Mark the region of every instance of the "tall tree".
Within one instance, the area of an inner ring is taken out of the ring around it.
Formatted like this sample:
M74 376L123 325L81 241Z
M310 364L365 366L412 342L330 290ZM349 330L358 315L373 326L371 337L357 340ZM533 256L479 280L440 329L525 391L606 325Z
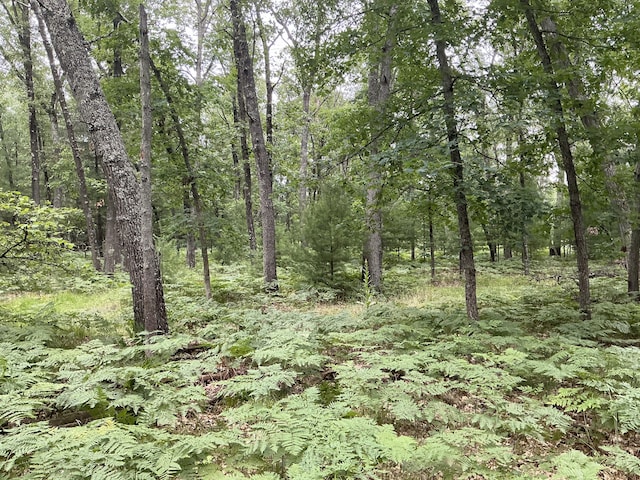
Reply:
M23 69L21 77L26 89L27 94L29 118L29 131L31 162L31 196L36 204L41 204L40 178L41 163L36 102L34 80L34 67L32 55L30 13L29 3L16 0L12 0L8 7L3 0L2 5L10 22L16 30L22 58Z
M244 98L254 153L257 165L262 227L263 257L263 277L268 290L277 290L276 242L275 217L272 194L272 172L265 141L256 89L252 58L249 51L244 21L238 0L230 0L231 13L233 28L234 54L239 78L240 91Z
M636 189L634 200L634 221L632 224L632 230L628 260L628 292L637 294L637 300L640 301L640 157L636 161L636 165L634 177ZM638 140L640 143L640 135L638 135ZM640 148L636 147L637 151Z
M108 182L113 190L117 222L129 263L129 273L133 289L134 321L137 329L149 329L153 331L168 332L168 326L160 275L158 271L154 277L159 284L155 291L157 298L155 311L145 316L143 261L142 247L141 243L140 198L137 178L128 156L114 116L107 102L96 74L93 69L84 38L78 27L70 8L65 0L39 0L44 19L50 33L52 42L63 69L67 76L78 105L78 109L95 146ZM145 318L153 318L154 325L145 325Z
M563 72L568 93L574 104L574 108L579 116L593 153L604 174L606 190L611 202L613 213L617 220L622 250L628 253L631 231L631 226L629 222L630 210L624 190L616 179L616 166L611 150L607 149L605 129L601 115L593 98L587 98L585 84L580 71L576 70L570 59L565 45L561 38L556 22L550 17L546 17L542 20L541 25L547 34L547 39L557 71Z
M547 95L549 106L553 114L553 123L562 161L562 166L566 174L575 241L578 273L579 297L579 306L582 313L588 317L590 313L590 294L588 256L581 201L573 155L565 123L565 117L561 91L555 77L556 72L533 9L529 0L520 0L520 4L524 14L541 62L547 77L546 81Z
M382 234L383 226L382 199L384 182L379 160L379 156L381 152L381 132L385 129L387 108L387 104L391 95L393 49L396 42L396 34L395 25L398 6L393 2L382 15L385 23L382 27L385 32L380 49L372 53L369 66L368 89L368 103L373 110L369 148L369 161L367 167L368 171L366 191L365 212L367 232L365 255L370 286L377 291L381 291L383 282L383 249Z
M60 106L65 124L68 139L75 165L78 187L80 205L84 215L87 237L91 253L93 266L97 271L101 271L101 266L95 226L91 209L83 163L75 133L75 129L66 100L66 95L63 86L62 80L55 62L54 54L42 16L39 5L36 0L32 0L31 4L38 21L39 29L43 44L45 48L51 71L55 89L55 98Z
M465 293L467 316L472 320L477 320L479 316L476 291L476 273L473 249L473 245L467 209L467 199L465 189L464 166L459 143L459 132L455 112L454 83L446 50L447 44L444 34L443 21L438 0L428 0L431 13L431 19L435 32L435 40L437 59L443 88L444 102L442 106L443 110L447 134L449 152L452 166L454 194L457 213L460 242L460 265L465 275Z
M247 139L247 120L246 109L243 95L239 81L239 75L237 79L238 87L235 97L234 106L234 122L236 129L236 133L239 138L240 146L240 157L242 161L242 174L243 178L242 187L242 194L245 205L245 217L250 250L253 252L257 249L255 229L253 213L252 182L251 168L249 150Z
M211 299L211 290L210 269L206 231L204 221L203 207L196 175L191 158L190 149L183 129L181 120L173 100L169 86L165 81L160 70L153 61L150 61L151 67L164 95L169 108L175 131L177 135L180 151L185 165L186 173L185 179L183 183L188 186L192 196L199 237L203 267L203 278L206 298ZM190 207L190 202L186 199L183 204Z
M142 119L140 161L140 199L141 235L144 287L144 326L146 331L151 332L158 328L155 317L160 311L166 319L165 304L158 305L158 301L163 298L162 283L160 278L155 277L160 274L158 257L155 250L153 235L153 217L151 167L152 132L151 89L149 40L146 9L142 3L139 7L140 75L140 82Z

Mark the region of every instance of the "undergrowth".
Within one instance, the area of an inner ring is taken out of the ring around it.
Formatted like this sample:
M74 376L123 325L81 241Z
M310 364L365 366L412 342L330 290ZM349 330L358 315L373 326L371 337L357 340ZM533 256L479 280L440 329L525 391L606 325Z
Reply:
M622 280L606 277L593 279L594 302L592 319L585 321L576 313L575 286L553 276L504 279L509 272L487 270L480 293L481 319L469 325L460 301L447 295L432 303L423 299L456 286L432 286L425 280L421 288L398 298L377 298L356 309L322 309L323 299L292 290L270 298L251 287L233 293L231 272L214 281L217 303L200 299L188 277L177 277L166 289L172 334L147 340L127 334L127 316L54 307L46 297L42 306L4 302L0 309L0 479L248 479L260 480L387 479L559 479L640 478L640 305L625 299ZM408 268L397 276L416 274Z

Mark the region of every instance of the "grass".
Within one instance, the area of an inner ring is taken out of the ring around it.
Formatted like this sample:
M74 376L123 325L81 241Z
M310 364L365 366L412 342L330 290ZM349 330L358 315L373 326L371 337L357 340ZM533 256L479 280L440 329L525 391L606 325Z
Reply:
M26 292L19 294L12 294L0 299L0 306L15 312L36 312L46 308L53 312L62 314L75 313L97 314L106 318L112 318L122 315L124 309L131 301L129 288L116 288L96 293L83 293L66 291L49 293Z

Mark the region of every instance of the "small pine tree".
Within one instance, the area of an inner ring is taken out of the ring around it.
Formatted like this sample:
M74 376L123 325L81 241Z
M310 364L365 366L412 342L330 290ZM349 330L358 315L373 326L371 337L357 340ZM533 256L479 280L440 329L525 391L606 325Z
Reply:
M303 274L314 283L321 283L334 288L338 282L339 275L343 270L346 263L353 258L352 251L353 247L361 244L361 225L354 214L352 206L352 200L342 186L331 183L323 185L317 201L308 206L304 213L301 231L302 245L298 260L303 266Z

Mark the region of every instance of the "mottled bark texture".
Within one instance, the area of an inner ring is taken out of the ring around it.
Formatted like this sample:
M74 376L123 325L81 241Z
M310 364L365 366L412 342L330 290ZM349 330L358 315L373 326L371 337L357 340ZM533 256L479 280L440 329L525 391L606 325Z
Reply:
M127 155L123 141L112 112L107 102L91 63L85 41L65 0L39 0L44 19L50 33L52 42L63 69L66 73L82 119L91 137L109 184L112 189L117 225L129 263L129 274L133 288L134 320L136 328L145 328L142 244L140 240L141 229L140 216L140 199L138 183L133 167ZM162 288L156 289L158 310L154 313L157 326L155 330L168 331ZM158 283L162 283L158 271L155 276Z
M153 217L151 172L152 130L151 88L149 43L147 21L147 16L144 6L139 4L139 28L140 50L139 54L140 70L140 81L142 120L140 164L140 199L141 221L141 236L143 263L144 293L144 330L150 332L168 330L168 326L158 324L157 319L160 311L166 320L166 314L164 302L159 306L158 301L164 298L159 265L159 259L155 249L153 234Z
M460 268L464 271L465 279L465 295L467 315L470 320L478 320L479 316L476 289L476 273L471 233L467 208L467 202L464 177L464 164L459 148L459 138L458 127L455 115L454 92L454 84L446 52L446 43L442 36L442 20L438 0L428 0L432 16L432 23L436 31L436 50L443 89L444 99L443 108L453 175L454 198L456 206L460 239Z
M550 108L554 115L552 119L562 160L562 166L566 174L569 195L571 216L573 222L578 274L579 296L579 307L585 317L590 317L590 294L588 256L581 202L574 161L566 127L561 91L555 79L555 70L533 10L528 0L519 0L522 7L541 62L547 77L548 103Z
M238 0L231 0L230 4L233 27L234 55L239 76L242 94L244 98L255 159L257 164L260 202L260 209L262 224L263 258L263 275L267 290L272 291L277 291L277 288L275 215L272 194L272 174L270 160L265 142L256 89L252 58L249 51L245 26Z

